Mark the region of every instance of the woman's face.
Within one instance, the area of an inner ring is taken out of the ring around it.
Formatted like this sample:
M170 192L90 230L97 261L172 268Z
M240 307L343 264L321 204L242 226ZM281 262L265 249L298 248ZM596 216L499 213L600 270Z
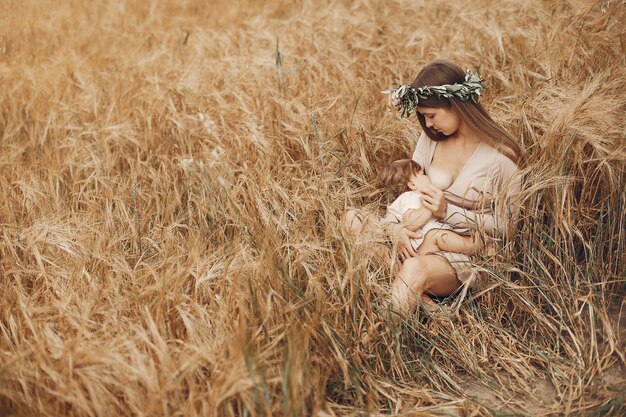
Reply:
M449 136L456 132L460 126L461 120L458 114L454 108L433 108L417 106L416 110L424 116L426 126L443 134L444 135Z

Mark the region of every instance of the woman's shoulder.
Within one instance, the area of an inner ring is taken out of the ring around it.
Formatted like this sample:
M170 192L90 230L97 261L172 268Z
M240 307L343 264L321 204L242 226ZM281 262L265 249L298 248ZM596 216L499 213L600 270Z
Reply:
M418 138L412 158L415 161L423 167L428 165L428 157L426 156L430 154L430 143L431 139L426 135L424 131L422 131Z
M516 155L512 149L504 145L499 146L495 147L485 142L482 143L489 149L492 156L492 161L494 161L498 168L504 171L514 171L518 169L518 167L514 159L516 159Z
M511 158L515 158L515 154L511 151L511 154L506 154L500 153L500 167L502 171L506 174L511 174L518 171L518 166L516 162Z
M422 130L419 135L417 142L417 145L426 145L432 141L426 134L425 131Z
M519 169L517 163L513 161L510 157L504 154L499 152L498 161L498 169L502 180L508 179L514 177L518 173Z

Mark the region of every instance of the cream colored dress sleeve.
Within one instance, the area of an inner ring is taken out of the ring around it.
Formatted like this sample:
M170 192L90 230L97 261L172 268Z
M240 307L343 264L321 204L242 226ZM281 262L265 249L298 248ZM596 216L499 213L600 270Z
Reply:
M521 186L521 179L518 174L518 166L507 157L488 145L483 143L482 149L475 153L454 182L447 191L463 198L472 203L488 207L491 210L474 210L448 203L445 221L456 227L468 227L482 231L493 237L504 238L507 233L507 226L517 214L515 201L517 200Z

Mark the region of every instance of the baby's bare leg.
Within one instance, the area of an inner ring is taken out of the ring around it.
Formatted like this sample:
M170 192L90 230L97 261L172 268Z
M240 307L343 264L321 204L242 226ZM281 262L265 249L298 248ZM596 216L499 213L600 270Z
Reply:
M344 230L355 238L355 245L363 249L365 253L371 254L373 258L383 262L389 262L391 251L387 243L387 239L384 224L379 217L373 213L362 210L357 210L351 209L344 214L343 223Z
M350 209L344 213L342 224L344 228L344 230L356 236L359 235L363 228L363 222L366 216L366 214L360 211L354 209Z
M482 243L477 235L471 236L462 236L448 230L431 230L426 235L423 242L418 249L417 254L422 255L434 251L441 251L463 253L468 255L472 255L482 247Z
M469 255L473 255L480 249L481 243L477 235L471 236L462 236L450 231L439 230L436 235L436 240L439 250L451 252L463 253Z
M363 210L350 209L344 215L342 224L344 231L353 236L359 241L376 239L377 238L384 235L384 225L380 218L373 213Z

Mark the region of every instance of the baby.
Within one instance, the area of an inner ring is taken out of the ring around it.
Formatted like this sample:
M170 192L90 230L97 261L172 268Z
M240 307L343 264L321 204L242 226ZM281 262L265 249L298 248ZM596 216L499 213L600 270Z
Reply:
M423 169L416 161L409 159L401 159L392 162L384 168L380 175L380 187L397 191L404 191L387 209L387 215L382 219L382 223L401 223L411 231L421 231L422 237L418 239L410 239L413 250L418 251L428 231L437 229L429 243L428 248L422 247L419 254L425 254L432 251L444 251L462 253L473 255L480 247L478 240L470 236L462 236L450 231L452 227L447 224L434 220L432 212L422 205L422 194L419 190L429 187L431 183L430 178L425 174Z

